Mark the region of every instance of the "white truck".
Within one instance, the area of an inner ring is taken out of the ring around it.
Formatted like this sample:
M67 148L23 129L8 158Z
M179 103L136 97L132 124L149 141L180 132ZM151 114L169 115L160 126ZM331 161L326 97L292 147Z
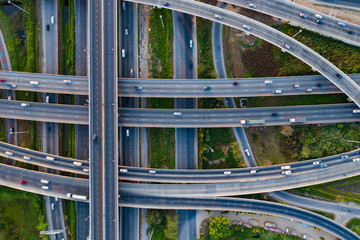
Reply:
M306 120L306 118L304 117L296 117L294 118L290 118L289 121L291 123L301 122L305 122Z
M68 192L66 196L69 198L72 198L80 200L87 200L87 196L83 195L80 195L69 193Z
M274 223L270 222L265 222L265 226L268 227L276 228L278 226Z

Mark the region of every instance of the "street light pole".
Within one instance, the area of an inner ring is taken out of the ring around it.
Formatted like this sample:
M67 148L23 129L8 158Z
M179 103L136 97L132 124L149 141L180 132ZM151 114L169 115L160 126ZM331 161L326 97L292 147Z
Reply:
M28 12L22 8L16 5L9 0L8 1L8 3L11 4L16 7L28 14L30 13Z
M300 29L299 32L298 32L294 35L291 37L293 38L297 35L302 32L302 29Z

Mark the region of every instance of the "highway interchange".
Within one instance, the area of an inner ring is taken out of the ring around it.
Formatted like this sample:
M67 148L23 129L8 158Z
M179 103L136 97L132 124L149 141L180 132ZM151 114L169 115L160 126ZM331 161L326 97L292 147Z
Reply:
M288 206L277 207L278 213L270 203L247 200L221 199L187 199L183 201L178 197L220 196L244 194L286 189L281 179L286 179L291 187L329 181L332 175L332 180L358 175L359 165L352 156L345 161L337 156L320 160L324 162L331 161L328 168L315 168L312 162L291 164L292 168L296 168L293 175L280 177L269 181L268 177L279 171L278 166L268 167L269 173L260 171L255 175L249 173L249 169L225 170L214 170L207 176L210 184L190 185L120 183L117 188L118 164L112 159L118 159L117 131L112 131L122 125L122 133L131 127L175 127L179 128L255 126L260 124L240 123L240 120L266 120L259 125L276 125L289 124L289 118L307 118L294 124L341 122L358 122L359 116L352 111L358 107L353 104L338 104L315 106L286 107L281 107L250 109L208 110L191 110L182 105L180 118L173 114L176 110L138 109L122 108L117 112L117 96L156 96L166 93L145 86L146 91L137 92L133 84L146 86L148 80L138 83L133 80L123 87L123 79L117 80L117 32L112 29L116 26L117 4L93 0L89 2L90 16L95 16L94 21L90 21L90 49L98 49L90 53L89 86L86 77L72 80L71 84L65 84L63 76L31 76L41 79L41 89L22 81L19 73L14 73L14 78L19 87L16 89L45 92L49 90L57 93L86 94L89 87L90 107L53 104L28 103L29 107L22 107L18 101L0 101L0 117L41 121L88 124L90 119L90 185L84 180L43 173L24 170L4 165L0 167L2 172L1 184L27 191L64 198L68 192L90 196L91 239L118 239L117 192L121 192L120 206L129 207L169 208L182 209L230 209L240 211L252 211L290 217L318 226L336 236L348 239L359 239L352 232L334 223L329 220L300 209L289 211ZM241 23L250 24L252 34L262 37L278 46L285 42L292 45L289 52L311 65L359 104L360 100L356 92L360 89L349 77L311 50L288 37L278 33L272 35L265 32L271 30L252 20L222 10L218 11L208 5L184 0L170 1L170 8L224 23L237 28ZM247 87L247 94L234 88L233 82L238 81L246 87L250 84L243 80L229 79L225 89L213 80L204 80L194 87L199 89L181 92L184 85L178 84L169 88L177 92L167 96L178 97L246 96L273 95L274 90L281 87L286 95L304 94L304 89L311 87L314 93L336 93L340 91L323 77L291 78L295 82L301 82L301 89L296 89L290 84L282 86L281 79L270 85L264 84L264 79L258 79L264 86L259 94ZM83 161L81 167L75 165L73 160L54 156L57 160L47 163L43 160L46 155L27 151L13 157L17 160L25 160L20 157L28 153L36 164L86 175L87 162ZM135 168L120 168L120 177L133 174L132 170L144 173L130 180L157 182L163 170L157 170L156 174L150 170ZM41 189L39 178L51 179L50 191ZM29 178L29 184L23 185L10 176ZM178 182L178 180L168 180L168 174L165 179L158 182ZM164 5L165 1L154 1L150 4ZM128 69L124 60L119 69ZM271 186L264 190L262 180ZM204 86L209 86L212 91L204 92ZM222 18L213 19L216 13L221 14ZM102 40L98 32L109 37ZM149 3L148 0L136 0L136 2ZM301 176L302 171L308 171L306 177ZM219 124L225 118L230 120L226 123ZM216 178L217 185L213 184L211 178ZM194 85L194 81L182 80L190 84ZM3 149L12 147L2 143ZM203 176L204 171L193 171ZM198 6L198 13L194 12L194 6ZM341 82L335 73L342 75ZM162 204L154 206L156 200ZM109 72L103 69L116 69ZM157 199L163 195L168 198ZM247 206L242 208L241 201ZM193 182L189 177L187 183ZM243 174L245 179L238 178ZM182 171L175 171L176 175Z

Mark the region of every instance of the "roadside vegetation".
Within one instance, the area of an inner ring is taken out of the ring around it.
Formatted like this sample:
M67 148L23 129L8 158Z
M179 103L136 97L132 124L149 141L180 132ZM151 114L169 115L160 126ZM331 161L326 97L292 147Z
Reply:
M212 217L209 219L209 223L206 227L206 233L200 236L200 240L221 240L225 239L232 240L248 240L252 239L267 240L296 240L301 238L297 237L289 236L272 232L259 227L253 227L249 228L244 226L238 225L231 225L231 221L225 217L221 216L219 217Z
M171 10L155 8L151 10L149 18L149 36L150 68L149 70L152 78L162 78L171 79L173 76L173 25L172 14ZM149 163L151 168L175 168L175 132L173 128L149 128ZM174 108L174 99L158 98L149 98L149 108ZM162 23L160 17L160 16L162 16Z
M74 4L74 0L61 0L60 3L61 12L64 13L61 18L61 29L59 25L59 27L62 31L62 42L61 46L62 52L61 60L62 66L61 73L67 75L75 75L75 21Z
M76 240L76 205L75 207L76 202L74 201L64 200L65 204L65 220L67 228L67 233L69 237L70 235L70 240Z
M149 209L146 215L146 221L150 226L150 235L152 232L152 238L150 239L159 240L176 240L178 236L178 231L177 227L179 223L179 218L175 210L161 210Z
M29 12L29 15L19 10L10 16L7 16L2 8L0 8L0 27L3 33L5 39L9 54L13 71L38 72L38 49L36 24L35 5L35 1L33 0L28 1L22 0L18 0L17 2L22 4L23 9ZM1 1L0 4L7 4L7 1Z
M39 195L4 187L0 187L0 215L1 213L0 222L0 239L14 240L21 239L47 239L47 236L38 234L40 230L46 230L47 226L45 214L45 208L43 198Z
M360 219L352 219L346 226L353 231L358 235L360 236Z

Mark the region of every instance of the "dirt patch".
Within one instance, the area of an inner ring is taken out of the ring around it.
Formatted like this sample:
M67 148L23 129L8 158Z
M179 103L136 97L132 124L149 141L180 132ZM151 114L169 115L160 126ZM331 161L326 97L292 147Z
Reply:
M139 25L139 68L140 78L148 78L149 76L149 47L148 49L149 37L148 33L149 25L149 18L148 20L149 13L151 9L150 6L141 4L139 6L139 22L143 23Z
M360 10L352 9L343 7L324 5L326 4L317 3L311 0L296 0L295 3L312 9L323 13L343 20L356 24L360 24Z
M205 218L207 219L203 219L200 225L200 236L203 236L207 234L209 226L209 222L210 218Z

